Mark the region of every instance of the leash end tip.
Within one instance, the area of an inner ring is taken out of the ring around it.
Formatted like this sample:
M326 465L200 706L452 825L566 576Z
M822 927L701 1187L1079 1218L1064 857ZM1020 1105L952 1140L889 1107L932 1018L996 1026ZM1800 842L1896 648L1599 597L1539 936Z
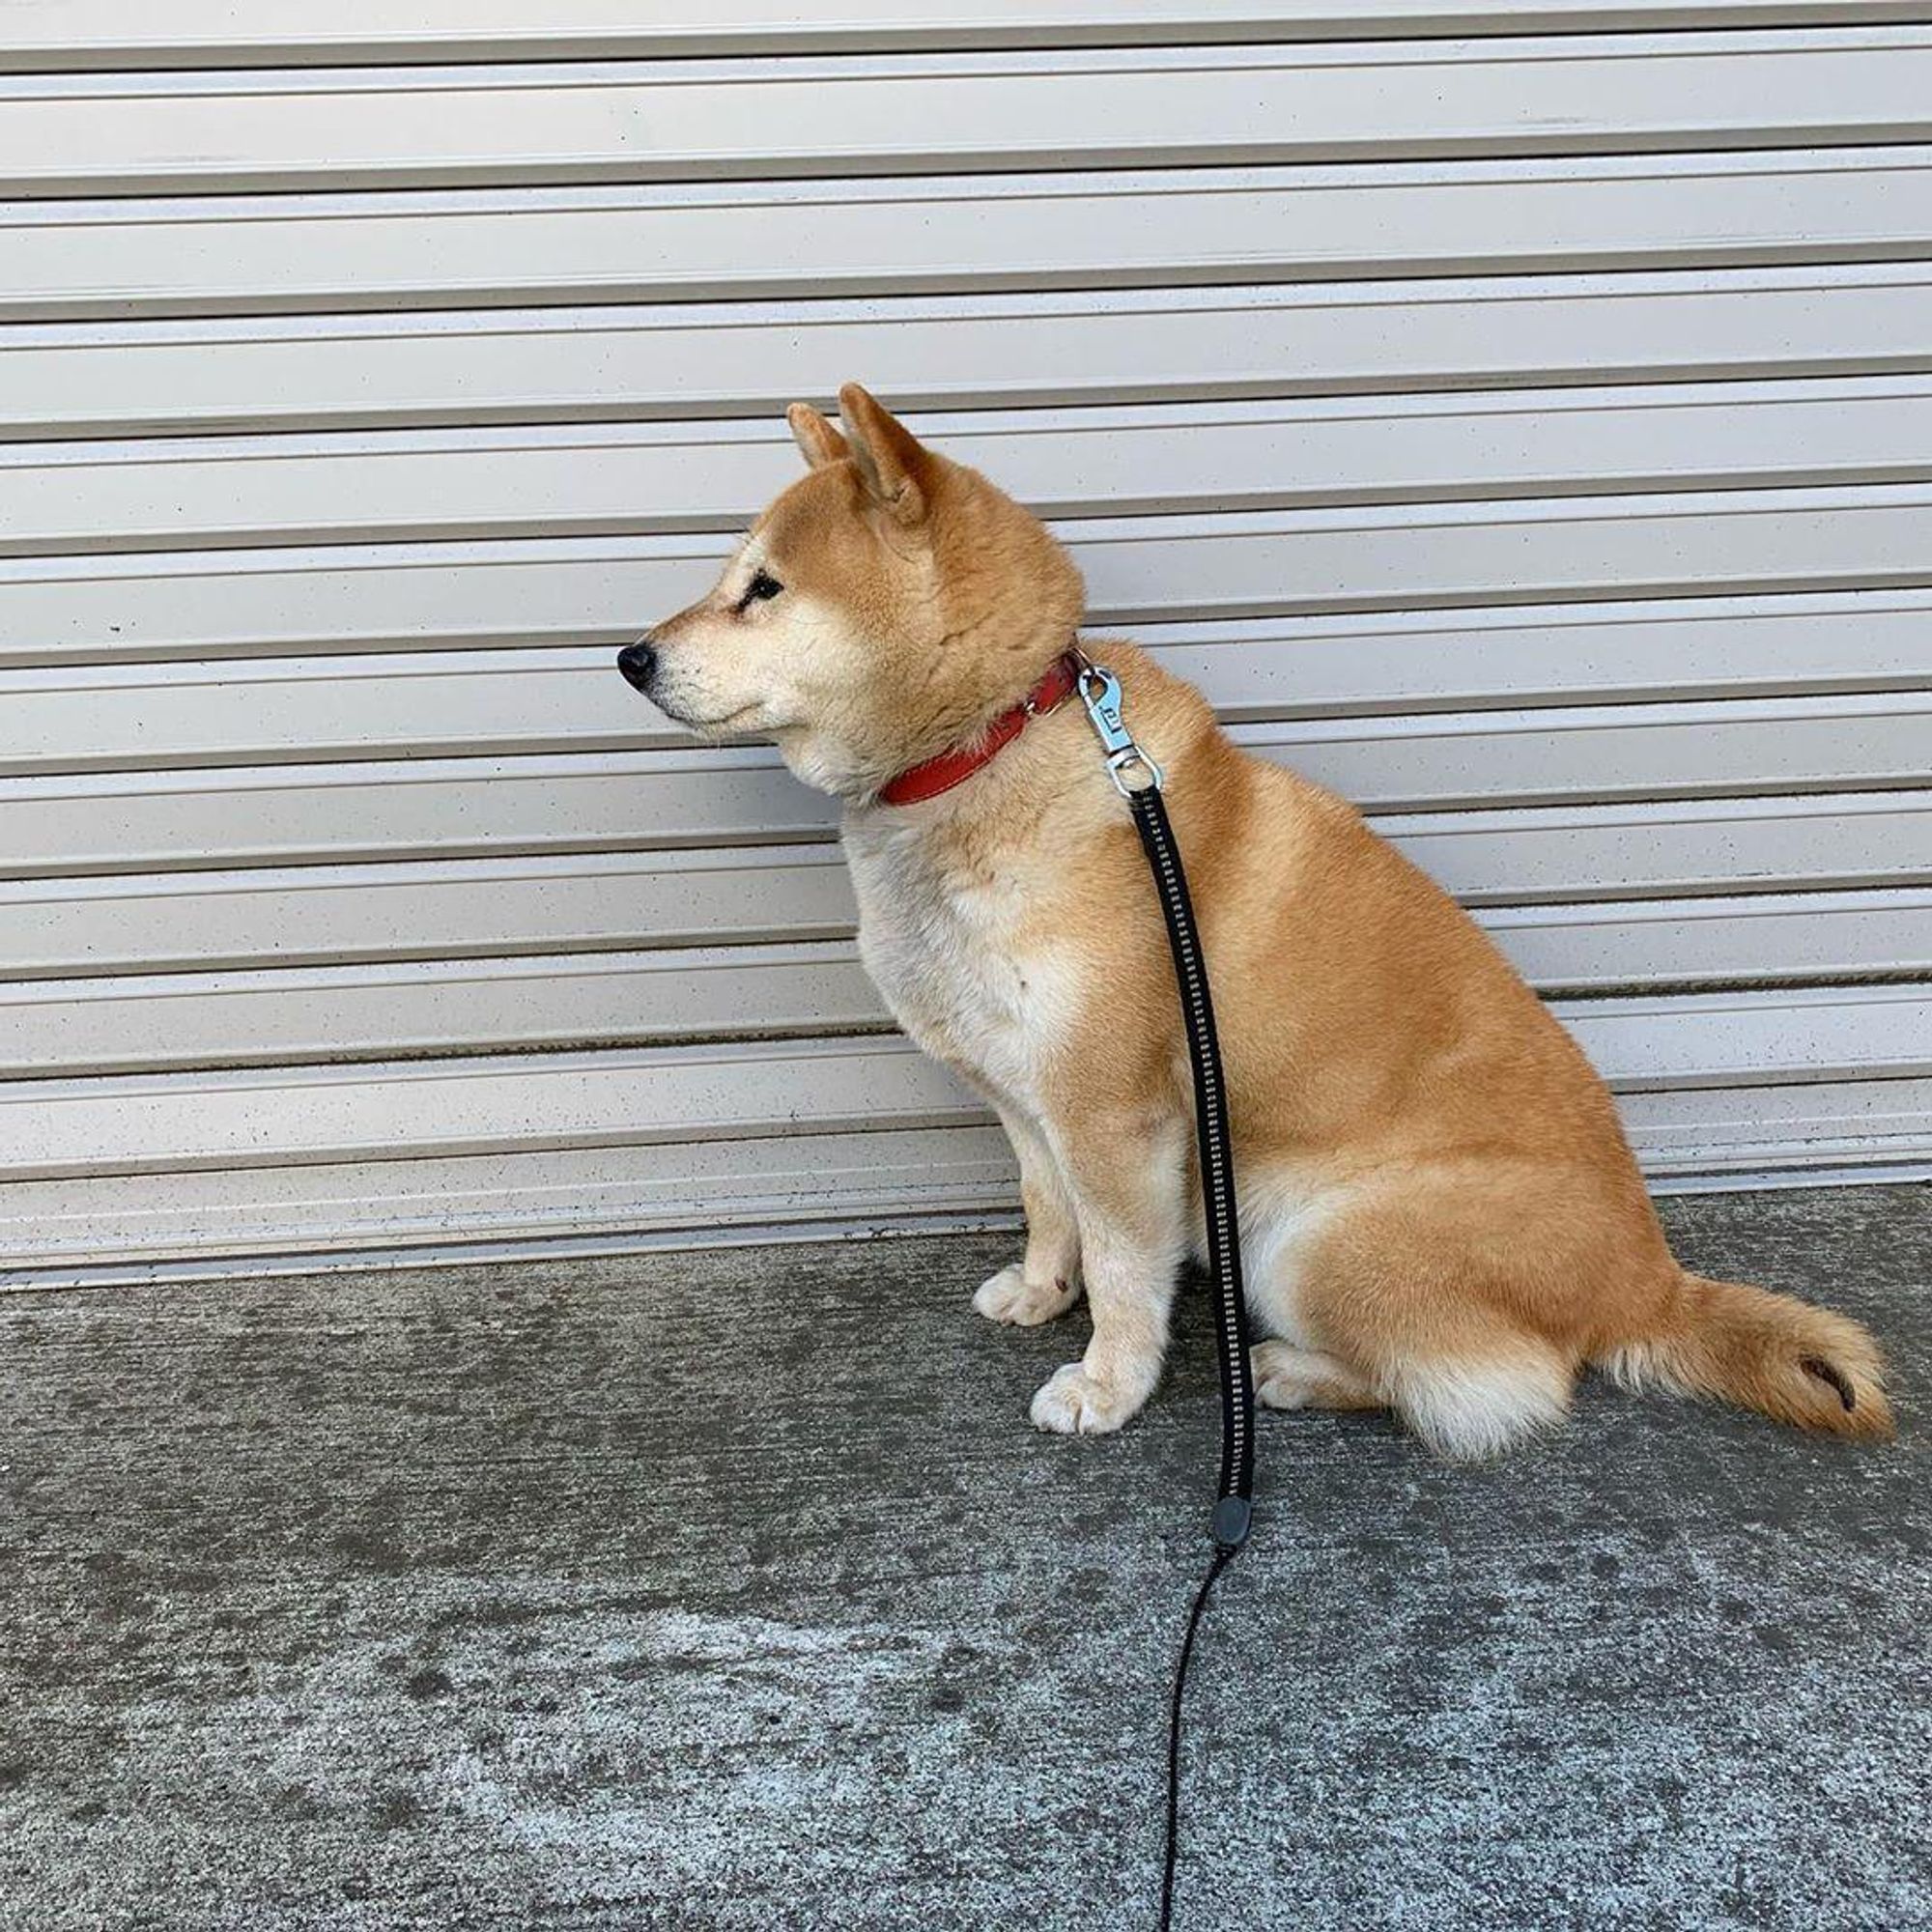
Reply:
M1252 1520L1252 1505L1248 1499L1237 1495L1227 1495L1217 1501L1212 1518L1212 1537L1218 1548L1231 1553L1243 1546L1249 1534Z

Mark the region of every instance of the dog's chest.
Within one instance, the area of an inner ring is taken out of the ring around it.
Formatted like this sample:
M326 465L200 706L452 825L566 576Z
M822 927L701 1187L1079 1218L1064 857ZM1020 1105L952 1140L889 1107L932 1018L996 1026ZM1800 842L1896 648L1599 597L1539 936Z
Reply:
M1044 883L1026 863L975 862L931 852L903 830L874 833L846 829L845 844L860 909L861 958L908 1035L941 1059L963 1063L1018 1102L1035 1098L1040 1067L1064 1034L1072 977L1062 955L1037 936Z

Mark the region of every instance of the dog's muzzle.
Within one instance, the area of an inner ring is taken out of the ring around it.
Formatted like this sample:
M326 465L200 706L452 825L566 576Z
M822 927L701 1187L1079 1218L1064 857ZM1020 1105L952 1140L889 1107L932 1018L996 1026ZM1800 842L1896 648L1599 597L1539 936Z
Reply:
M657 670L658 663L656 650L646 637L624 647L617 654L616 664L621 675L637 691L648 696Z

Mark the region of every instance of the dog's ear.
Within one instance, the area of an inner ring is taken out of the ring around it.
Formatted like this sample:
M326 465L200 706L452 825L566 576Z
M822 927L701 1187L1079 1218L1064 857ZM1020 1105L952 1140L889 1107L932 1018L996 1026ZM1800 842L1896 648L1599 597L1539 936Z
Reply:
M919 524L926 512L926 493L923 484L932 458L915 437L858 384L846 384L839 391L840 413L852 456L871 497L895 522L906 527Z
M788 424L809 468L815 469L847 457L852 453L845 438L818 410L804 402L793 402L786 411Z

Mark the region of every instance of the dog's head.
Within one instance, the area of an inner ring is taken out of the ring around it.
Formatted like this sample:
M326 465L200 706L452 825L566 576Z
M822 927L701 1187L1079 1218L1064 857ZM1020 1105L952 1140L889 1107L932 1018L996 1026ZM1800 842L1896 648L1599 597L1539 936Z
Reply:
M811 784L848 797L867 798L895 773L960 740L1025 694L1070 640L1084 606L1082 582L1070 558L1037 520L975 471L927 448L863 388L848 384L839 396L843 433L809 404L793 404L787 417L809 469L758 517L710 592L619 654L622 674L670 717L708 738L742 733L774 736L792 770Z

